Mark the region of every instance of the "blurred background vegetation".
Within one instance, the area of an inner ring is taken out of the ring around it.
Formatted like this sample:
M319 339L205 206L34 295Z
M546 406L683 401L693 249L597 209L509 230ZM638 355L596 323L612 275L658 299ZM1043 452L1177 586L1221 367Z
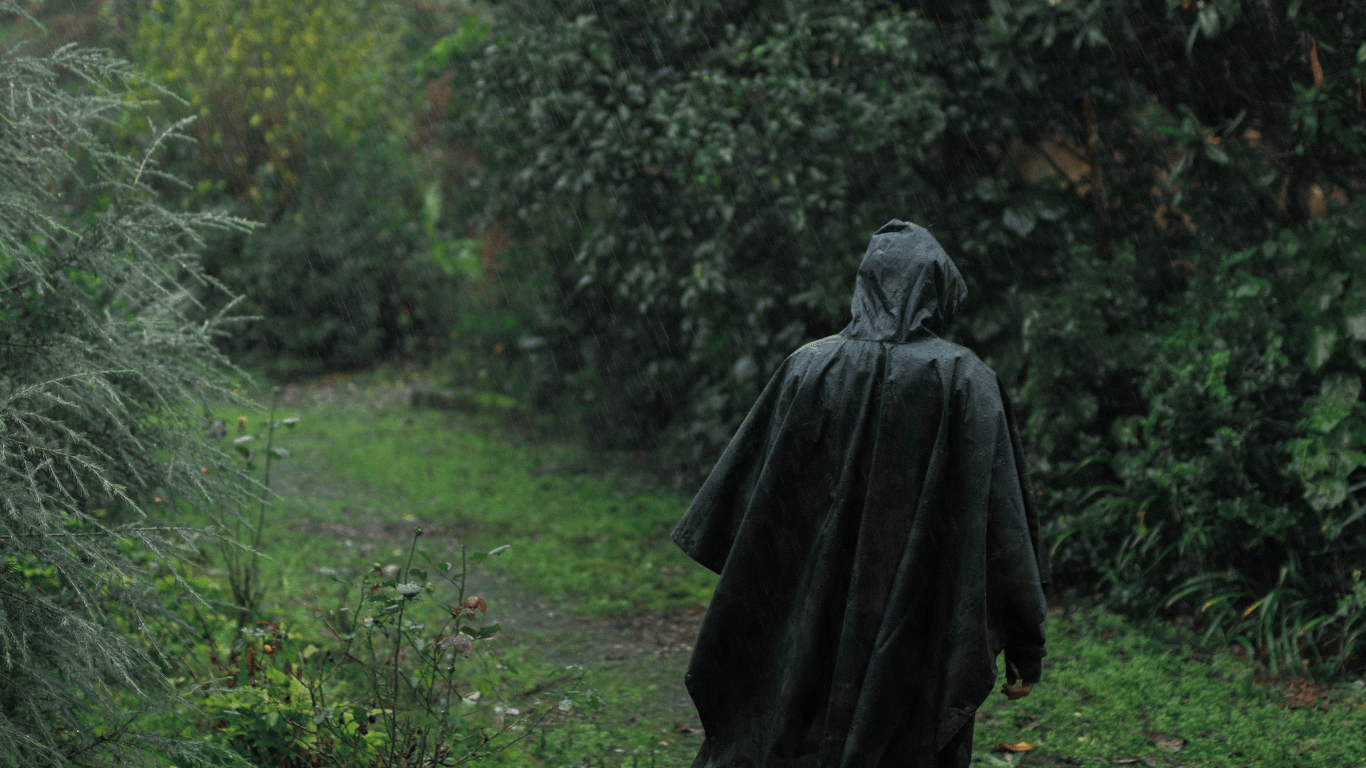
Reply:
M226 232L209 240L202 260L208 274L245 298L238 330L220 343L232 358L279 378L408 361L445 370L451 389L488 393L534 417L576 426L590 443L650 451L684 490L696 487L775 368L798 346L843 328L856 269L871 231L895 216L930 227L967 277L971 296L950 338L973 349L1003 376L1019 404L1060 590L1100 595L1117 610L1177 620L1245 647L1268 664L1326 676L1362 666L1366 650L1366 408L1359 399L1366 349L1366 213L1362 205L1366 7L1343 0L919 0L677 0L670 2L383 0L50 1L30 9L50 30L45 47L72 40L108 47L177 96L146 91L156 124L197 115L166 167L189 184L164 191L182 210L233 214L261 224L253 233ZM109 126L111 140L131 148L150 139L146 114ZM205 292L206 314L226 300Z

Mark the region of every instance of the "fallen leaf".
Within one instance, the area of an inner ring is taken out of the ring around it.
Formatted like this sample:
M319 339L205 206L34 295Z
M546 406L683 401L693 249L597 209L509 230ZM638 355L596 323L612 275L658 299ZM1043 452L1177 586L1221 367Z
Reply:
M1026 742L1022 741L1014 744L1000 743L991 748L990 752L1021 752L1031 750L1033 746Z
M695 727L685 721L679 721L675 727L675 732L685 735L690 735L699 734L702 732L700 728Z
M1156 746L1161 748L1168 749L1174 752L1178 751L1184 747L1186 743L1183 739L1176 738L1165 740L1159 740L1155 741Z
M1315 89L1321 88L1324 77L1323 72L1317 52L1316 41L1311 40L1311 48L1310 57L1311 73L1313 77Z

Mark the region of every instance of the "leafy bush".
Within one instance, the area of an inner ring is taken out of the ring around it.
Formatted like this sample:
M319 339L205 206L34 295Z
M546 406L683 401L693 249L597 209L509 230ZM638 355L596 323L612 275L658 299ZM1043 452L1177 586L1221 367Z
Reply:
M1130 341L1129 356L1100 346L1111 360L1143 361L1143 371L1133 383L1143 411L1109 421L1109 436L1089 435L1081 449L1095 465L1076 467L1074 478L1114 479L1091 487L1079 482L1054 494L1055 508L1065 510L1052 527L1058 568L1076 582L1095 582L1118 608L1148 613L1163 605L1206 617L1206 638L1221 630L1261 649L1271 667L1313 660L1320 674L1340 670L1359 655L1366 618L1366 583L1361 582L1366 510L1353 496L1365 475L1366 410L1358 400L1366 317L1359 275L1366 266L1360 210L1353 210L1331 224L1314 224L1303 237L1288 229L1259 246L1225 256L1207 271L1199 270L1162 328ZM1113 309L1115 292L1071 290L1039 307L1026 339L1044 366L1067 360L1100 376L1105 372L1084 365L1099 349L1080 340L1105 337L1102 312ZM1094 424L1097 402L1086 394L1055 406L1034 392L1036 408L1029 429L1043 449L1058 456L1061 442ZM1133 269L1131 255L1109 269ZM1061 393L1063 382L1055 379L1045 389Z
M67 46L41 58L11 47L0 58L8 88L0 99L0 163L5 169L5 204L0 217L0 456L0 556L6 565L0 572L0 764L26 766L118 766L154 764L158 755L202 765L210 749L145 727L147 713L173 710L187 702L166 684L162 647L144 635L148 619L176 620L152 575L132 558L136 548L167 569L173 586L186 587L175 558L192 553L195 531L153 518L157 505L230 506L246 500L247 479L222 452L204 442L199 430L205 398L230 399L234 372L211 343L225 329L219 317L195 323L196 292L211 285L195 255L206 229L241 229L247 222L212 214L173 213L160 206L153 182L167 179L156 156L181 125L156 134L135 157L111 150L98 129L137 107L128 94L141 84L128 65L97 51ZM24 17L21 9L6 3L4 12Z
M422 224L424 157L410 151L412 115L420 100L403 48L411 31L400 5L386 1L315 0L301 5L247 0L207 4L170 0L126 7L114 25L132 31L113 38L140 67L185 98L160 100L167 115L197 114L194 151L183 155L178 170L194 184L184 204L202 210L226 208L265 224L252 235L214 239L204 257L208 272L248 298L244 311L263 318L226 342L227 349L281 373L358 367L390 355L430 348L454 321L448 299L454 284L431 257L442 241Z
M241 0L208 4L179 0L159 0L122 9L128 16L114 22L132 33L116 39L140 67L175 91L198 120L190 132L196 139L195 153L204 173L194 180L203 191L218 187L235 199L256 205L257 219L276 220L296 201L311 165L325 159L326 153L356 146L367 136L407 133L408 113L404 98L410 91L394 64L401 47L403 17L388 0L311 0L286 6L264 0Z
M519 239L536 241L547 265L536 273L547 311L526 318L529 335L545 341L541 354L552 357L542 389L568 389L607 423L595 433L615 442L640 442L670 424L686 458L699 462L721 443L772 370L806 338L838 329L847 311L847 291L868 233L915 202L925 188L909 163L940 130L935 85L919 73L915 41L929 30L922 18L858 3L687 3L645 8L576 2L518 4L482 50L471 33L439 50L457 56L458 77L469 84L457 135L476 145L485 170L469 190L487 203L478 227L501 222Z
M412 209L417 208L415 182L395 147L362 146L332 168L312 166L299 191L310 201L293 209L293 214L246 236L234 236L217 240L211 253L214 274L247 297L246 311L260 317L235 336L229 349L280 374L354 368L397 354L427 351L455 324L456 309L451 300L457 284L434 263L428 250L431 243Z
M1055 519L1046 532L1056 544L1057 574L1074 584L1097 584L1114 606L1141 613L1175 610L1202 618L1206 635L1244 642L1274 668L1284 663L1326 674L1361 664L1361 627L1366 617L1361 486L1360 339L1366 316L1352 276L1361 272L1361 203L1329 200L1333 183L1342 201L1361 190L1348 169L1360 169L1365 119L1342 108L1356 100L1355 81L1366 71L1366 50L1349 30L1366 19L1356 9L1343 25L1313 12L1241 9L1240 4L1171 7L1161 14L1132 4L1052 7L1042 2L994 6L989 31L978 38L995 73L1036 100L1080 105L1052 140L1078 148L1101 139L1106 194L1143 204L1098 203L1078 221L1088 238L1071 246L1056 292L1033 305L1023 332L1029 366L1023 394L1038 477ZM1208 74L1231 49L1266 52L1214 84ZM1035 136L1047 136L1050 115L1035 114ZM1269 76L1294 55L1295 67ZM1183 64L1152 55L1167 50Z

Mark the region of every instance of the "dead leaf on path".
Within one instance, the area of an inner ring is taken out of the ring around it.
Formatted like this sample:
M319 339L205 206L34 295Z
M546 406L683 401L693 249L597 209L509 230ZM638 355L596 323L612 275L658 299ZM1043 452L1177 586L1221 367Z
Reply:
M1000 743L991 748L990 752L1021 752L1033 749L1032 745L1026 742L1022 741L1014 744Z
M1298 709L1302 706L1327 710L1331 707L1328 695L1333 688L1304 678L1275 678L1271 675L1253 675L1253 682L1272 687L1280 687L1281 699L1280 708Z
M1154 745L1175 752L1183 748L1186 744L1185 739L1145 728L1143 730L1144 735L1148 736Z

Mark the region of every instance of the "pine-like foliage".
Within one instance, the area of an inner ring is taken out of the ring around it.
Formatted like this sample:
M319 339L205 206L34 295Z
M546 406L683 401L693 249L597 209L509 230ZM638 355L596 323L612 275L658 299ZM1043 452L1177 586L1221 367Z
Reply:
M158 205L156 189L174 181L157 170L154 153L179 128L150 134L145 157L115 153L101 139L102 125L139 106L126 96L137 78L128 65L97 51L68 46L42 57L26 55L22 46L0 53L0 557L0 766L119 766L155 763L156 753L182 764L201 763L194 744L138 729L146 714L186 703L166 681L159 645L147 629L153 616L176 621L165 593L193 596L174 564L189 552L196 532L165 523L165 513L188 505L239 506L249 480L202 435L206 400L230 397L231 369L210 343L222 321L194 324L186 320L205 281L194 254L205 228L239 228L242 223L219 215L172 213ZM148 552L161 569L139 570L126 553Z

